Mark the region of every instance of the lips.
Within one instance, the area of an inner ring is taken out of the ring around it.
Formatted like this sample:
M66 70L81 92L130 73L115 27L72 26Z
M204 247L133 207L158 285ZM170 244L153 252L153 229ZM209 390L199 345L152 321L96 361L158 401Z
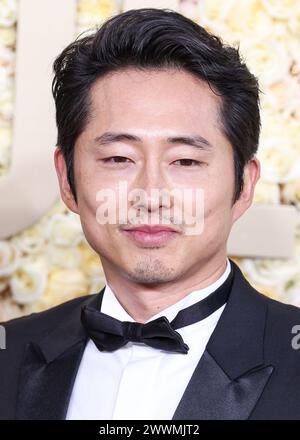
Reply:
M151 226L147 225L142 225L138 226L133 226L129 228L124 229L124 233L132 240L133 240L135 244L140 245L144 247L160 247L166 244L173 239L179 235L178 231L170 227L161 225L155 225Z
M142 225L140 226L134 226L126 228L124 229L127 231L138 231L151 234L158 233L163 231L172 232L179 232L175 229L167 226L161 225L152 225L154 226L146 225Z

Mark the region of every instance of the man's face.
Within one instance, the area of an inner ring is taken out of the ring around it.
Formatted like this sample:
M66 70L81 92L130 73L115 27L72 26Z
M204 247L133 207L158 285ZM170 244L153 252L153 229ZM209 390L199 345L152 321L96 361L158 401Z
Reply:
M96 81L91 90L91 117L84 131L77 139L74 151L74 173L78 202L72 200L66 178L66 168L58 149L56 155L56 166L59 176L62 197L71 210L79 214L85 235L92 248L100 255L104 271L108 278L114 274L140 284L154 284L187 279L209 260L222 261L226 255L226 243L232 224L250 205L256 177L250 166L249 177L241 200L232 205L234 190L234 164L232 147L221 131L219 116L220 98L215 95L206 84L186 72L177 70L143 71L128 69L107 76ZM176 219L169 210L175 202L170 199L170 205L153 196L153 188L169 191L189 189L194 195L199 188L203 194L203 232L190 235L182 213L182 224L174 224ZM120 182L125 182L128 192L141 189L146 196L137 207L133 201L128 201L128 218L125 224L110 222L100 225L96 215L101 202L96 193L109 189L118 196ZM138 207L145 213L156 215L154 223L149 216L143 224L162 224L162 219L170 221L168 226L176 228L176 232L155 240L143 233L136 234L124 230L134 226L129 221L138 211ZM114 139L106 137L106 142L101 144L99 137L107 132L126 135ZM196 136L203 138L196 146L184 138Z

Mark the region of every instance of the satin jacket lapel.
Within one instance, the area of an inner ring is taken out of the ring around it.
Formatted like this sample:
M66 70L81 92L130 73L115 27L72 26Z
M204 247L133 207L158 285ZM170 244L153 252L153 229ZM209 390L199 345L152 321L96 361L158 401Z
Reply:
M195 370L173 416L173 420L193 420L209 419L213 420L240 419L248 419L263 391L273 371L273 366L264 364L264 331L267 311L267 307L262 295L256 292L246 280L236 264L230 259L235 271L235 276L230 297L217 325Z
M19 381L18 394L16 410L16 419L25 419L46 420L65 419L66 414L73 386L79 365L88 339L81 324L80 317L81 307L86 304L100 308L104 290L104 287L99 294L90 296L71 314L65 317L64 322L40 340L31 342L26 346Z
M226 374L206 350L203 355L173 417L173 420L241 420L248 419L268 380L273 370L273 366L268 366L248 373L235 380L230 378Z

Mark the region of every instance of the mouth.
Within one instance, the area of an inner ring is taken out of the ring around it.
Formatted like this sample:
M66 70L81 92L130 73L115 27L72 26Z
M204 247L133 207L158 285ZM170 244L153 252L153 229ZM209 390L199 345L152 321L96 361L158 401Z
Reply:
M179 236L179 231L174 228L158 225L153 226L145 225L140 226L135 226L128 228L123 229L123 233L137 244L142 245L145 247L160 246L167 244L170 241Z

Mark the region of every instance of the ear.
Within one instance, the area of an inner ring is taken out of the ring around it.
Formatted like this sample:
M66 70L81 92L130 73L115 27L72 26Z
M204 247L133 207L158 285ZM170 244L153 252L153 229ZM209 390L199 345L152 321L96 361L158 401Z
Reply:
M238 200L234 203L233 208L233 219L232 224L240 217L241 217L246 210L251 206L253 200L255 187L257 182L260 177L261 167L259 160L255 157L250 159L245 166L243 176L243 188L240 196Z
M77 203L76 203L71 190L69 184L67 177L67 168L66 163L61 150L60 147L57 147L54 153L54 160L56 171L58 177L61 197L64 202L69 209L75 213L79 214Z

